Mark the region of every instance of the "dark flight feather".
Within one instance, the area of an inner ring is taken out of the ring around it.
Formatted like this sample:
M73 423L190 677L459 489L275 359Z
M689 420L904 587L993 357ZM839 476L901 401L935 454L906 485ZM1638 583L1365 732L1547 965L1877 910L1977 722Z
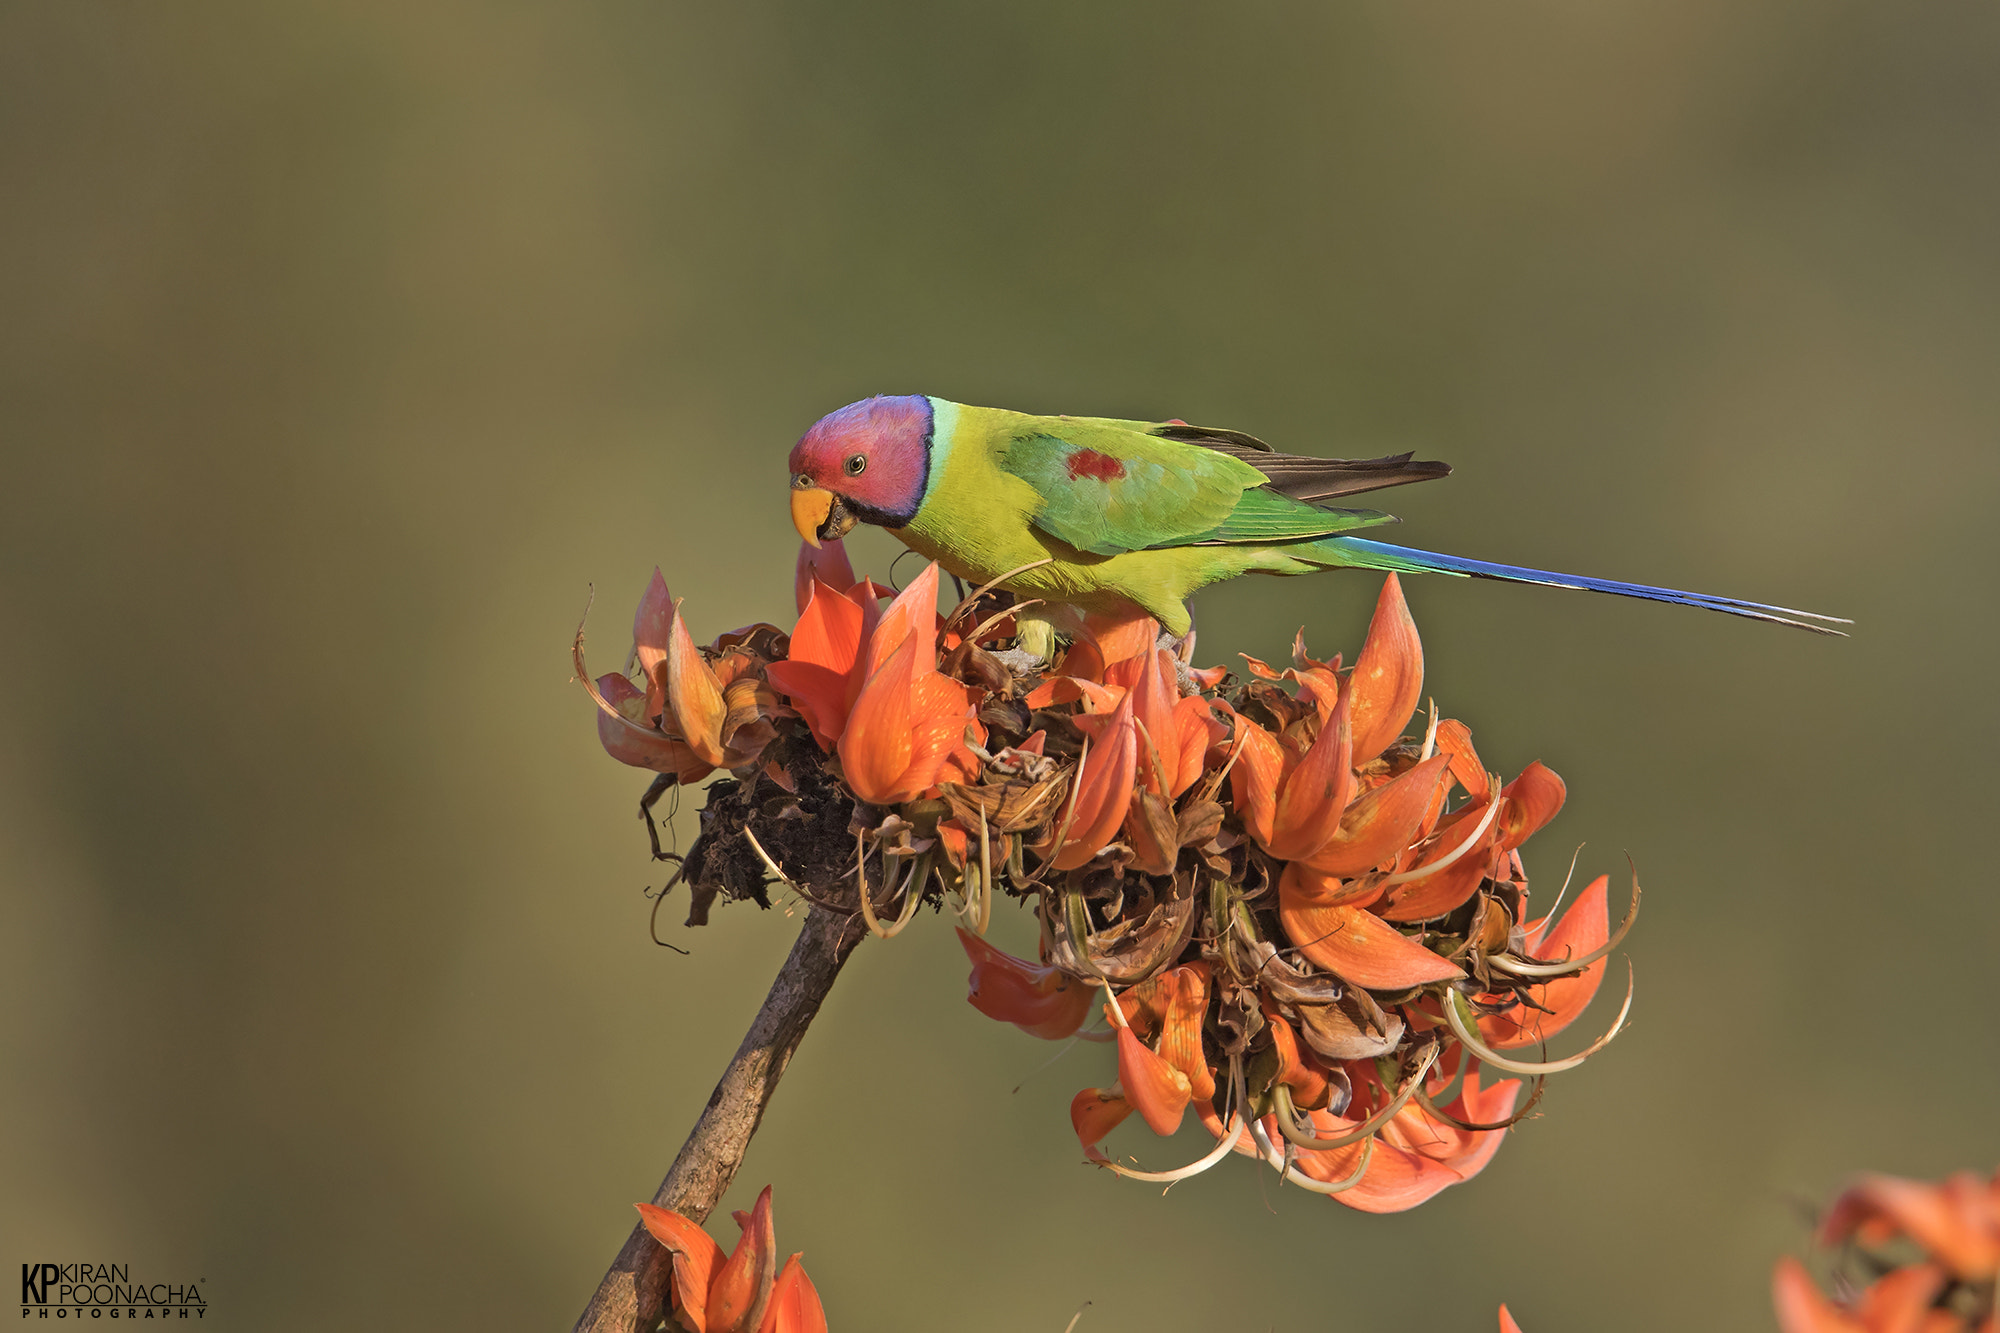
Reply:
M1308 504L1408 483L1440 478L1452 472L1448 463L1413 460L1412 452L1366 460L1331 459L1278 453L1264 442L1241 432L1200 427L1169 425L1156 428L1153 433L1160 437L1191 443L1238 458L1266 475L1268 489Z

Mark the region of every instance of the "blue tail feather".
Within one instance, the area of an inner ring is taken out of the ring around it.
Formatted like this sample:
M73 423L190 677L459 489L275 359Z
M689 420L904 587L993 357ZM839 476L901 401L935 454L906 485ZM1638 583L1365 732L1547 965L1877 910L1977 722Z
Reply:
M1533 569L1416 550L1360 538L1342 536L1323 539L1312 544L1347 566L1399 572L1428 572L1593 591L1695 607L1758 620L1787 625L1821 634L1842 635L1830 624L1851 624L1852 620L1742 600L1638 584Z

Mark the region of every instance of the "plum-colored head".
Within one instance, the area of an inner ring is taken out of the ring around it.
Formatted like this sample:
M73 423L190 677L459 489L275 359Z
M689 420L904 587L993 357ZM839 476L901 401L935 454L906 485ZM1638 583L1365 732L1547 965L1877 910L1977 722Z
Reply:
M794 446L789 459L793 519L803 539L810 543L842 537L857 521L902 528L913 518L923 498L928 479L933 416L931 402L922 395L876 396L848 405L822 418Z

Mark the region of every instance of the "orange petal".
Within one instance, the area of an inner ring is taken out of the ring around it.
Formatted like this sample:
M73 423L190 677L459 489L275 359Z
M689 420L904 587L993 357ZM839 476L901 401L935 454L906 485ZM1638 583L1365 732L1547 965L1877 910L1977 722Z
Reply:
M721 739L721 728L727 712L719 680L697 650L687 630L684 617L676 613L671 622L665 666L667 704L682 735L695 753L708 763L720 767L727 763Z
M1096 1145L1131 1113L1132 1105L1121 1092L1091 1088L1080 1091L1072 1100L1071 1113L1072 1125L1087 1158L1096 1161L1108 1160Z
M1321 907L1286 901L1281 881L1280 919L1293 944L1311 961L1350 982L1368 989L1395 990L1464 976L1461 968L1398 932L1371 911L1350 906Z
M1500 835L1497 843L1502 851L1510 851L1520 847L1529 837L1547 824L1560 810L1566 798L1566 788L1561 778L1537 760L1532 763L1512 782L1502 790L1509 803L1499 815Z
M1091 613L1086 616L1084 626L1086 633L1095 644L1107 672L1113 666L1139 657L1153 648L1157 641L1160 628L1157 621L1136 607L1129 607L1122 611L1110 613Z
M788 660L767 665L766 675L772 686L787 698L806 721L821 748L831 752L845 726L851 701L850 686L861 648L864 616L862 608L849 598L833 594L823 583L811 590L811 598L791 637Z
M771 1187L766 1186L749 1215L736 1214L744 1232L730 1257L713 1279L708 1298L706 1333L755 1333L763 1319L777 1271L774 1229L771 1216Z
M1198 696L1179 699L1173 714L1174 747L1179 751L1177 757L1164 756L1172 776L1171 796L1179 797L1201 777L1207 752L1211 746L1228 735L1228 729L1216 719L1208 701Z
M1781 1333L1869 1333L1866 1328L1830 1302L1818 1290L1802 1265L1794 1258L1787 1256L1779 1261L1773 1274L1773 1302Z
M1539 1043L1565 1029L1593 1001L1608 961L1600 958L1575 977L1556 979L1530 989L1530 997L1549 1012L1526 1006L1501 1014L1482 1015L1477 1022L1482 1035L1496 1048L1504 1049ZM1608 877L1598 876L1572 905L1557 926L1529 948L1531 957L1550 962L1581 956L1603 946L1608 938ZM1530 930L1531 941L1541 932Z
M1439 723L1436 739L1437 753L1449 756L1451 773L1474 802L1483 802L1489 790L1488 776L1473 746L1469 727L1454 719L1445 719Z
M1396 574L1386 577L1365 641L1347 685L1353 695L1353 762L1358 765L1377 757L1400 737L1419 703L1423 679L1423 659L1421 643L1403 597Z
M1087 637L1075 641L1066 649L1060 661L1059 670L1063 676L1088 680L1100 683L1104 682L1106 666L1099 647ZM1032 708L1044 705L1030 703Z
M1329 1082L1326 1077L1306 1064L1301 1056L1296 1037L1291 1026L1265 999L1264 1010L1279 1063L1277 1079L1289 1088L1295 1105L1302 1109L1325 1105L1329 1092Z
M801 543L795 567L795 597L798 611L805 612L811 597L812 586L815 581L828 585L838 592L844 592L855 585L857 580L841 539L824 540L818 548L806 543Z
M1191 1095L1191 1088L1186 1076L1140 1042L1129 1027L1118 1027L1117 1032L1118 1061L1121 1087L1126 1097L1154 1132L1161 1136L1170 1136L1178 1130Z
M1075 810L1065 842L1052 859L1055 870L1068 870L1085 863L1113 839L1128 810L1136 772L1136 741L1131 694L1125 693L1111 714L1079 715L1071 720L1091 738L1090 751L1076 775Z
M1503 808L1464 852L1442 868L1393 887L1379 913L1389 920L1409 922L1432 919L1450 912L1469 899L1492 868ZM1473 833L1488 812L1488 806L1468 804L1440 823L1437 839L1413 870L1422 871L1426 866L1437 865L1452 857Z
M1304 862L1290 862L1285 865L1280 882L1281 900L1297 906L1322 906L1345 905L1364 907L1374 902L1384 891L1379 878L1369 877L1348 878L1327 874Z
M1439 754L1361 796L1348 806L1333 837L1319 850L1306 859L1313 869L1329 876L1348 877L1360 875L1383 864L1410 844L1430 807L1451 761Z
M848 785L862 801L874 804L892 804L902 798L902 782L912 760L914 725L912 690L917 644L906 634L901 645L871 674L854 705L837 746Z
M1170 969L1159 976L1165 1001L1158 1055L1185 1076L1194 1099L1208 1102L1215 1094L1214 1076L1206 1061L1202 1040L1202 1026L1207 1007L1209 964L1194 962Z
M1505 1130L1466 1132L1431 1118L1413 1104L1405 1108L1379 1137L1367 1174L1357 1186L1332 1197L1355 1210L1379 1214L1403 1211L1418 1206L1449 1186L1471 1179L1486 1167L1505 1137ZM1467 1075L1461 1096L1444 1109L1461 1119L1476 1123L1498 1121L1511 1114L1519 1083L1509 1079L1481 1092L1477 1072ZM1344 1178L1358 1163L1359 1146L1327 1152L1300 1152L1300 1169L1324 1181ZM1311 1114L1317 1133L1327 1137L1356 1125L1321 1111Z
M816 1289L800 1263L801 1255L793 1254L786 1262L774 1283L765 1316L757 1333L827 1333L826 1316Z
M645 1228L672 1256L673 1292L682 1317L697 1333L708 1333L706 1310L713 1275L724 1261L720 1247L702 1228L677 1213L648 1204L636 1204Z
M1272 836L1278 788L1283 772L1284 753L1277 739L1257 724L1239 714L1234 717L1235 735L1232 744L1239 747L1230 775L1234 805L1247 830L1260 844L1268 846Z
M913 721L910 761L899 784L903 793L895 798L896 802L912 799L951 775L947 767L955 754L963 751L966 730L973 722L972 698L965 686L933 670L919 672L911 686ZM978 764L968 755L968 762L957 775L962 780L977 772Z
M649 684L646 694L647 704L642 720L648 720L659 715L665 695L664 661L667 655L671 626L676 617L676 608L657 565L635 612L633 634L635 656Z
M918 670L931 670L936 668L938 565L932 561L883 613L868 644L866 669L872 676L903 641L915 635L915 663Z
M1034 964L1004 952L960 927L957 933L973 968L968 980L968 1002L983 1015L1015 1025L1031 1035L1052 1041L1070 1037L1083 1024L1093 1000L1092 988L1067 976L1058 968Z
M1172 665L1173 654L1160 650L1140 662L1131 687L1135 719L1145 729L1141 744L1150 739L1153 751L1139 767L1139 779L1157 794L1169 797L1179 794L1171 785L1178 776L1180 755L1175 720L1176 705L1180 702ZM1156 773L1152 760L1156 754L1160 767Z
M1303 760L1283 780L1276 800L1271 836L1265 848L1280 860L1305 860L1323 848L1336 832L1355 785L1351 762L1354 746L1350 720L1353 692L1344 692Z

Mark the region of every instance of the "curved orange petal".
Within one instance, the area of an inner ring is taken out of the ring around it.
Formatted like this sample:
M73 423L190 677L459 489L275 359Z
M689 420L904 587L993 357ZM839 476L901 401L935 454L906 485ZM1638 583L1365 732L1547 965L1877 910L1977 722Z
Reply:
M720 682L694 644L686 628L684 617L676 613L671 620L664 666L667 707L691 749L706 762L719 767L727 764L720 732L727 713Z
M1446 1188L1474 1177L1489 1163L1505 1136L1505 1130L1466 1132L1433 1120L1414 1104L1402 1110L1378 1139L1366 1176L1353 1188L1331 1197L1355 1210L1379 1214L1403 1211L1418 1206ZM1481 1092L1476 1072L1466 1077L1462 1094L1445 1110L1472 1123L1498 1121L1511 1113L1520 1084L1509 1079ZM1300 1169L1322 1180L1342 1179L1358 1164L1360 1145L1331 1152L1299 1154ZM1329 1135L1352 1128L1354 1124L1320 1110L1311 1116L1320 1133Z
M845 726L851 698L850 685L859 658L864 626L863 609L848 597L835 594L822 583L810 590L810 601L792 633L788 660L767 664L766 675L772 686L787 698L806 721L822 750L831 751Z
M868 642L865 671L871 676L905 640L915 636L915 661L919 671L936 668L937 595L939 570L936 562L931 562L881 615Z
M1178 1130L1192 1094L1188 1078L1158 1054L1143 1045L1129 1027L1117 1028L1117 1040L1120 1086L1126 1098L1156 1134L1169 1137Z
M1290 1090L1295 1105L1302 1109L1325 1105L1329 1091L1329 1079L1304 1062L1292 1026L1278 1013L1267 998L1264 1002L1264 1011L1279 1064L1277 1079Z
M956 753L963 749L966 729L974 721L971 697L965 686L933 670L919 672L910 687L913 719L910 756L892 803L911 800L949 775L946 768ZM977 763L969 765L976 773Z
M973 967L968 980L968 1002L985 1016L1015 1025L1031 1035L1052 1041L1070 1037L1083 1024L1093 1000L1093 989L1053 967L1034 964L1004 952L960 927L956 932Z
M1071 720L1090 737L1090 751L1076 775L1075 811L1064 843L1053 856L1054 869L1065 870L1084 864L1114 838L1129 809L1136 771L1137 750L1132 695L1127 691L1110 714L1079 715Z
M645 1228L672 1256L673 1292L683 1320L691 1325L695 1333L708 1333L706 1312L709 1291L714 1273L724 1260L720 1246L700 1227L677 1213L648 1204L636 1204Z
M1129 607L1123 610L1109 613L1093 612L1085 616L1084 631L1095 644L1107 675L1113 667L1139 657L1153 648L1157 641L1160 627L1155 619L1136 607Z
M774 1229L771 1214L771 1187L765 1186L748 1216L736 1214L744 1232L733 1252L713 1278L708 1297L706 1333L755 1333L763 1319L777 1270Z
M1351 761L1354 746L1350 720L1353 694L1345 690L1305 756L1282 781L1275 804L1272 833L1265 849L1280 860L1305 860L1321 849L1336 833L1355 784Z
M665 696L665 679L662 667L667 651L672 623L676 617L676 609L661 572L657 565L635 611L633 633L635 658L648 682L644 720L659 716Z
M1281 882L1280 919L1293 944L1313 963L1367 989L1391 990L1462 977L1465 973L1456 965L1405 936L1371 912L1348 905L1318 906L1286 901Z
M1417 706L1423 683L1423 657L1421 643L1394 573L1386 577L1364 643L1348 681L1348 690L1353 693L1353 762L1359 765L1377 757L1401 736Z
M1177 794L1172 785L1178 775L1180 755L1175 720L1176 706L1180 701L1172 667L1173 656L1163 649L1140 662L1131 686L1135 719L1144 729L1143 745L1148 738L1159 761L1159 769L1155 770L1151 754L1143 754L1138 773L1140 781L1157 794L1169 797Z
M1538 1043L1561 1032L1589 1006L1599 987L1608 960L1599 958L1575 977L1559 978L1531 988L1530 996L1543 1010L1526 1006L1501 1014L1481 1015L1477 1023L1483 1036L1496 1048L1504 1049ZM1558 924L1528 950L1531 958L1553 962L1579 957L1603 946L1608 938L1608 877L1600 876L1585 889ZM1532 941L1542 931L1531 929L1528 935Z
M1773 1302L1781 1333L1869 1333L1866 1328L1830 1302L1818 1290L1802 1265L1794 1258L1787 1256L1778 1261L1773 1274Z
M1174 757L1163 756L1172 776L1171 796L1179 797L1201 777L1208 748L1227 735L1229 730L1216 720L1209 702L1197 696L1180 699L1173 711L1173 726L1178 754Z
M898 648L871 674L855 702L837 746L848 785L862 801L872 804L893 804L899 797L902 781L911 763L915 722L912 699L916 644L907 633Z
M1207 1005L1210 970L1208 963L1198 961L1173 968L1161 974L1164 1008L1158 1054L1186 1078L1193 1099L1209 1102L1215 1095L1215 1080L1206 1060L1202 1039L1202 1027Z
M800 1254L789 1257L774 1283L765 1316L757 1333L827 1333L826 1316L815 1287L803 1269Z
M1076 1094L1071 1104L1072 1125L1087 1158L1096 1161L1108 1160L1096 1145L1130 1114L1133 1107L1121 1091L1087 1088Z
M1375 901L1384 891L1379 880L1369 877L1348 878L1327 874L1304 862L1286 863L1280 879L1281 900L1295 907L1347 905L1363 908Z
M1495 847L1504 807L1463 853L1453 856L1485 818L1489 807L1484 804L1468 804L1439 823L1438 837L1413 869L1419 871L1453 857L1449 865L1394 887L1379 910L1386 919L1409 922L1433 919L1456 909L1470 898L1493 867Z
M1411 844L1449 767L1449 758L1439 754L1355 799L1347 808L1333 837L1305 861L1322 874L1344 878L1362 874L1381 865Z
M814 581L828 585L836 592L844 592L854 586L857 580L841 539L824 540L817 548L802 541L795 566L795 598L798 610L803 614L809 603Z
M1509 803L1497 818L1500 829L1498 844L1501 850L1510 851L1519 847L1534 833L1540 830L1559 812L1566 798L1566 786L1558 775L1536 760L1502 790Z
M682 783L697 781L714 768L703 761L682 741L665 735L656 728L642 725L623 715L628 700L635 710L643 696L626 676L618 673L610 673L597 679L598 691L621 713L616 718L598 709L597 726L600 742L610 756L625 764L673 775Z
M1457 719L1444 719L1439 724L1436 736L1437 753L1449 756L1451 774L1474 802L1483 802L1489 791L1488 777L1473 745L1469 728Z
M1283 774L1284 752L1277 739L1257 724L1237 713L1234 717L1236 760L1229 772L1234 805L1249 834L1262 845L1268 845L1271 839L1279 784Z

